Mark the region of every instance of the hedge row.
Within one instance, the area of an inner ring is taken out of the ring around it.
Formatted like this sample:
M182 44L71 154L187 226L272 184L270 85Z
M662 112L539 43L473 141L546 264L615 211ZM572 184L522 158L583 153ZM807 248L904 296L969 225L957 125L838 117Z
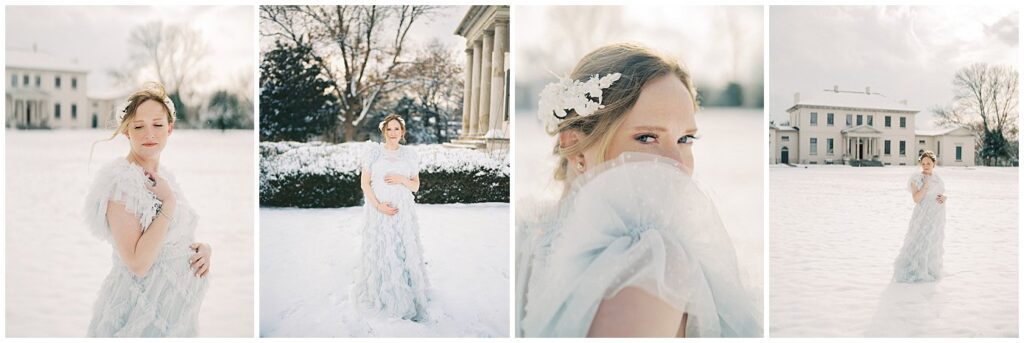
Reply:
M340 144L281 142L261 142L260 147L260 206L272 207L328 208L358 206L363 204L363 195L360 187L359 160L371 143L344 143ZM507 159L495 159L480 151L446 148L439 145L418 145L412 146L421 158L421 187L415 195L417 203L439 204L448 203L509 202L510 170Z

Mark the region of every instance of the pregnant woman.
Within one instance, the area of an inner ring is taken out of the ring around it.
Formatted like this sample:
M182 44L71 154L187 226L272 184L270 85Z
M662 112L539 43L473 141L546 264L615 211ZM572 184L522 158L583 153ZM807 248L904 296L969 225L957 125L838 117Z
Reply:
M362 162L361 185L365 200L365 214L362 232L362 259L353 290L352 296L359 307L375 314L419 322L426 318L427 290L428 286L419 236L419 230L413 193L419 189L419 157L413 149L399 144L405 134L405 124L403 119L396 115L389 115L378 126L385 139L385 144L371 144Z
M928 282L940 279L942 271L943 245L945 221L945 204L946 199L943 180L934 172L935 162L934 152L926 151L919 158L922 172L912 174L909 181L909 190L915 203L913 212L902 248L895 262L893 280L897 282Z
M151 84L130 96L118 119L119 126L110 139L122 133L130 141L128 156L108 162L98 173L86 198L85 216L92 233L113 245L113 264L110 272L102 284L88 331L89 337L195 337L198 333L198 314L208 283L211 249L208 244L194 242L194 235L198 219L196 214L185 199L172 174L160 164L160 155L169 142L175 121L174 106L161 85Z

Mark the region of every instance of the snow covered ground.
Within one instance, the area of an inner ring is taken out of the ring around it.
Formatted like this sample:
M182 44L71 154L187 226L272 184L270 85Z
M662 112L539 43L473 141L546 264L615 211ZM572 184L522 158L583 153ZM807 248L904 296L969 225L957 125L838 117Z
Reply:
M770 172L770 337L909 337L1018 337L1018 168L937 168L945 183L948 197L944 263L946 276L938 282L915 284L890 284L894 262L901 246L914 205L907 189L908 176L920 169L913 167L855 168L844 166L826 166L799 168L772 166Z
M741 277L748 291L760 310L763 303L763 224L763 175L764 125L762 111L758 109L738 109L708 108L697 113L697 120L700 138L694 145L695 163L694 177L702 184L716 204L737 253ZM525 114L516 115L514 198L520 201L562 187L552 179L555 161L551 152L555 139L544 133L542 127L533 110L518 111Z
M99 288L110 267L112 249L110 245L93 237L86 229L80 215L84 196L92 180L92 173L111 159L125 155L129 148L124 138L97 144L89 169L90 143L109 136L109 131L96 130L28 131L7 130L6 135L6 334L10 337L80 337L85 335ZM253 331L253 213L255 205L254 131L204 131L178 130L173 133L161 163L174 172L186 196L200 216L196 239L212 244L213 252L210 287L200 312L200 336L252 337Z
M328 209L260 208L261 239L260 244L260 337L509 337L510 280L509 265L509 203L472 204L417 205L427 276L431 285L427 323L421 323L383 318L367 317L358 313L349 298L349 290L361 251L360 223L362 215L362 207Z

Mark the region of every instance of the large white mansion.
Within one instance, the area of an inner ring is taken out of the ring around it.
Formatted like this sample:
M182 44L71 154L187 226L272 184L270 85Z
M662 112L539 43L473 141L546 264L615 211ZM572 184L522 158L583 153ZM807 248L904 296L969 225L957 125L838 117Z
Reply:
M60 129L67 128L99 128L110 127L116 115L116 108L124 96L91 94L87 93L87 80L88 70L79 66L75 61L67 60L48 54L36 51L7 50L5 64L5 127L23 129L46 128Z
M878 93L872 93L868 87L863 91L842 91L837 87L803 97L799 92L794 95L794 105L787 110L790 121L781 125L771 124L769 130L770 163L802 164L899 165L916 165L918 155L927 150L935 151L938 159L937 164L943 166L975 166L975 134L964 128L955 128L932 131L915 130L915 116L919 111L908 106L906 101L892 101Z

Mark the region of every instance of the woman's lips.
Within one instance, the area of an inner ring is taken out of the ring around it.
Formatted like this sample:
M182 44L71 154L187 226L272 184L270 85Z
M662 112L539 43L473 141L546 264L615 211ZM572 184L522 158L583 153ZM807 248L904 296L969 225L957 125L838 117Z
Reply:
M153 147L157 145L157 143L143 143L142 145L146 147Z

